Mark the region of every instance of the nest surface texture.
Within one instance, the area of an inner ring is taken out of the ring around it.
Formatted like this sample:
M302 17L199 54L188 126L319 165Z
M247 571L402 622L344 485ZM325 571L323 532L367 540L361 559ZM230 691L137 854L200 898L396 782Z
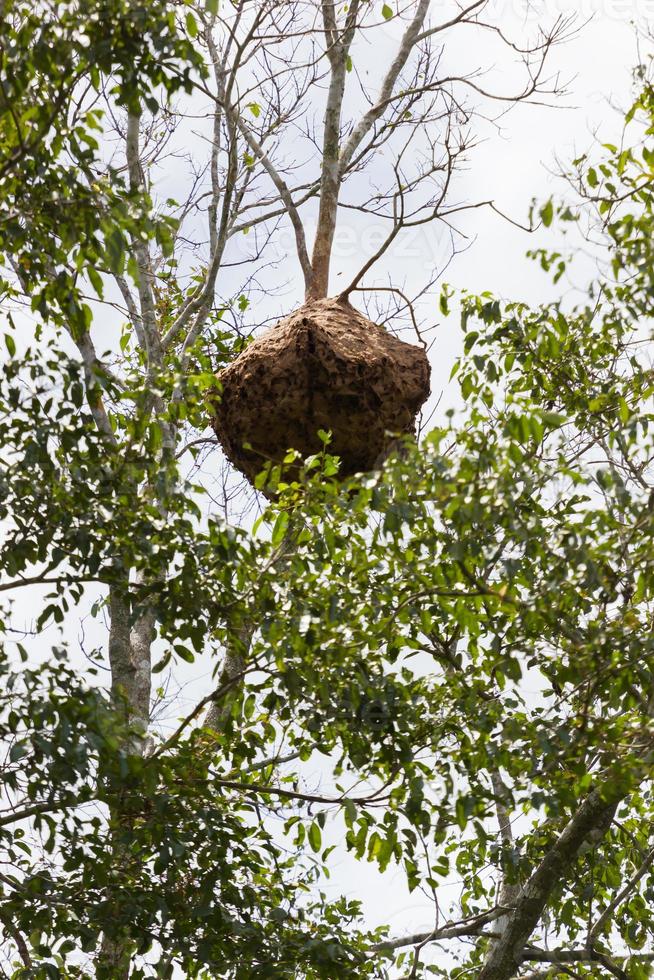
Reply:
M268 460L279 464L291 447L305 456L322 450L318 429L332 432L329 452L341 457L341 477L376 467L396 435L415 432L415 417L429 394L430 366L424 349L399 340L346 303L332 298L308 302L251 343L235 360L218 374L223 393L215 405L212 426L229 460L252 482Z

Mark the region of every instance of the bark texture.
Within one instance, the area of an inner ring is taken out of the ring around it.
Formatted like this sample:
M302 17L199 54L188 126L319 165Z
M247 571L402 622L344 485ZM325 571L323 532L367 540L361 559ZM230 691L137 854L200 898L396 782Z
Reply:
M525 946L537 925L554 888L567 878L572 866L586 840L597 828L606 827L607 818L615 812L616 799L607 799L596 790L592 792L580 807L515 900L514 906L501 936L494 945L478 976L478 980L509 980L514 977L524 958Z
M399 340L346 303L332 299L309 302L247 347L240 356L217 376L223 392L214 406L213 428L230 461L252 481L268 461L280 463L291 447L305 456L320 451L319 429L332 431L330 451L341 458L341 477L373 469L398 434L414 433L416 415L429 394L430 366L424 350Z

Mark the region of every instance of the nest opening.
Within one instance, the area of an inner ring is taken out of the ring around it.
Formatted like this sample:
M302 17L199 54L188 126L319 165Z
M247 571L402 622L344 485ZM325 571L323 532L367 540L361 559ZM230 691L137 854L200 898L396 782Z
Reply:
M267 462L281 463L289 449L295 449L304 457L323 449L317 430L330 430L333 436L328 450L341 458L340 477L373 469L388 451L395 436L415 433L416 414L429 395L430 366L424 348L404 343L342 300L325 299L308 302L248 345L238 357L218 374L222 395L213 406L215 414L211 424L229 460L253 483Z

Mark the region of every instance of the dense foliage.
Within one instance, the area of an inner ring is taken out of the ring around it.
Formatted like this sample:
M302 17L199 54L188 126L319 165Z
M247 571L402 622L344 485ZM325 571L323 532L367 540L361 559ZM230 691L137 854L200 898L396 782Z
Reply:
M156 112L158 92L173 93L190 87L191 72L201 69L191 42L177 31L174 12L165 2L134 3L117 0L25 3L20 0L5 0L0 9L0 192L4 205L0 223L0 254L12 264L40 317L57 317L79 333L89 326L91 312L80 291L83 272L102 292L100 273L107 268L121 273L125 262L126 235L137 227L140 234L170 235L170 229L149 218L140 194L126 194L126 182L118 166L102 172L98 166L104 114L99 103L102 95L110 93L119 109L133 107L143 100Z
M0 224L6 255L28 274L37 313L57 313L46 347L6 324L6 358L0 376L0 562L5 636L0 663L3 808L0 812L0 926L5 936L5 974L14 978L159 977L283 978L385 977L650 976L654 914L652 761L654 562L652 367L654 92L645 75L621 145L604 147L599 161L577 160L582 204L542 207L542 221L575 231L589 222L607 257L589 294L573 307L558 302L535 310L488 296L461 298L465 350L455 368L465 407L377 471L342 485L328 445L289 483L283 469L271 475L279 493L252 528L233 526L204 507L203 489L180 463L182 446L202 428L213 364L199 345L183 375L174 346L151 371L128 344L108 362L79 363L64 330L73 272L111 263L112 235L120 266L130 234L155 235L155 224L132 207L131 190L116 183L106 210L59 207L51 189L72 166L58 155L95 153L92 116L49 136L43 91L34 123L27 102L33 73L67 97L82 54L113 75L125 103L179 72L160 67L189 52L154 5L100 11L121 23L126 48L104 52L95 3L82 20L90 26L63 58L37 60L50 46L48 22L21 18L6 4L7 32L30 30L33 64L20 37L2 47L19 97L5 93L3 195L16 217ZM324 896L321 881L340 837L359 860L404 870L410 890L421 886L433 900L434 930L397 940L366 929L358 903ZM145 731L137 663L117 677L122 637L144 622L157 634L155 676L177 662L211 661L217 686L169 732ZM108 650L95 651L85 677L69 624L93 603L92 616L112 619ZM30 588L34 633L15 633L11 600ZM464 882L458 907L438 912L438 889L454 875ZM535 256L563 282L568 260L543 250ZM234 337L213 323L220 360L231 356ZM71 333L83 338L91 322L82 303L74 314ZM106 692L102 669L107 655L115 668L112 689ZM70 8L72 35L80 24L78 3ZM239 669L224 670L225 651Z

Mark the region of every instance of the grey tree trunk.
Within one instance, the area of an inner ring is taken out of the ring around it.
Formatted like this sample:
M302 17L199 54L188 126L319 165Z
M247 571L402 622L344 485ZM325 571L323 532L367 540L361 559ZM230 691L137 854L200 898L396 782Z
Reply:
M125 711L132 734L129 751L140 754L145 750L150 711L151 667L151 646L154 633L154 614L146 610L131 627L131 612L127 581L122 587L115 586L110 590L109 607L111 620L109 638L109 657L112 680L112 699ZM96 974L99 980L128 980L134 946L128 936L112 938L105 934L96 962ZM114 786L110 807L110 829L116 874L121 877L128 859L120 840L122 828L127 817L121 787Z
M603 829L608 829L616 809L617 801L604 796L596 789L587 798L552 846L513 903L513 907L500 937L493 944L478 976L478 980L512 980L522 962L525 947L540 919L551 895L556 886L566 879L572 865L590 836Z

